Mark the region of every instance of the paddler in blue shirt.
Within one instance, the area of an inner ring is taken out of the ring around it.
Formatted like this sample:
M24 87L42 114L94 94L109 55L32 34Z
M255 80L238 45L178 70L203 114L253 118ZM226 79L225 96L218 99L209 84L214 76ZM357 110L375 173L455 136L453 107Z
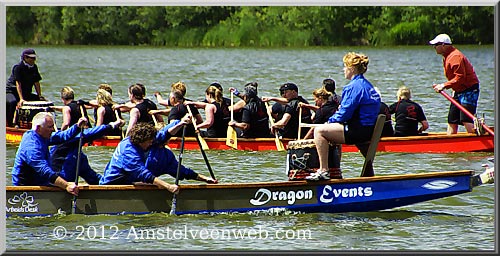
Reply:
M314 141L317 149L320 165L318 171L305 178L311 180L330 179L328 161L329 142L336 144L355 144L370 141L380 108L381 101L380 96L369 81L363 75L367 70L369 59L366 55L352 52L348 52L343 58L344 67L343 69L345 78L352 81L343 88L342 99L339 110L328 119L328 123L315 128L314 133Z
M58 175L66 180L75 180L76 176L78 153L79 149L78 148L80 137L83 136L82 141L82 145L99 138L124 125L124 120L118 119L116 121L83 130L83 135L80 133L69 141L55 146L50 149L50 162L52 169L58 173ZM90 165L86 154L82 150L80 158L80 164L78 172L80 177L82 177L89 185L98 185L99 181L102 176L101 174L96 173Z
M54 132L54 119L51 113L45 112L40 112L35 115L32 121L32 129L24 132L21 142L17 151L12 172L12 183L16 186L45 185L54 185L61 188L74 195L78 195L78 186L73 182L68 182L57 174L51 167L49 161L49 146L59 144L69 140L77 135L79 131L87 122L85 117L80 118L77 123L73 125L67 130Z
M180 120L174 121L157 132L153 125L146 123L137 123L130 131L129 136L122 140L116 148L110 161L105 168L104 174L100 181L100 185L125 185L137 182L149 183L166 189L173 193L177 193L179 188L175 185L170 184L158 178L162 174L167 173L176 177L177 169L177 162L171 151L164 147L164 143L184 125L188 123L189 118L187 117ZM198 174L188 168L181 166L180 174L180 178L203 180L208 183L217 183L217 181Z

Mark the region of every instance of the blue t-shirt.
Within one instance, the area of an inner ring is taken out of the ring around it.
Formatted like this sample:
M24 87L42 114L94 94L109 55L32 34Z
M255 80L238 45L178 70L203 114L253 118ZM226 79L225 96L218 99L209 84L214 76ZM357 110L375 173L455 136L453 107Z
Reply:
M349 127L354 128L364 126L371 126L375 125L378 114L379 114L381 98L372 85L362 74L357 74L352 79L350 83L343 88L341 105L338 111L328 119L328 123L340 123L345 124Z

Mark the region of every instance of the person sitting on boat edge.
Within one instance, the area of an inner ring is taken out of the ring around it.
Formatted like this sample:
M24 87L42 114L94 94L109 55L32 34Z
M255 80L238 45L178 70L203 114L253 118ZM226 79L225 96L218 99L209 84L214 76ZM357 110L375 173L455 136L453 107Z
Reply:
M246 103L244 99L244 94L239 92L238 89L234 88L235 87L230 87L229 89L231 93L235 96L239 97L240 99L237 103L233 102L233 106L229 106L229 111L233 110L233 119L237 122L241 122L242 116L242 109L245 107ZM244 90L248 87L253 87L255 90L256 94L258 94L258 83L256 82L249 82L244 85Z
M24 101L45 101L45 99L42 95L40 80L42 80L36 61L37 57L36 53L34 49L24 49L20 58L20 62L14 65L12 68L11 74L6 83L6 125L10 127L14 126L18 120L13 120L15 111L22 106ZM31 93L34 86L36 94Z
M396 121L395 128L394 136L402 137L407 136L415 136L422 133L423 131L427 130L429 126L426 117L422 108L419 104L412 101L411 98L411 90L404 86L403 86L398 89L397 93L397 97L398 101L392 104L389 108L390 113L394 113ZM418 126L419 122L421 124L420 129Z
M97 126L117 121L119 119L123 119L120 110L118 109L113 110L113 106L116 104L113 101L112 96L107 90L103 89L98 89L96 95L96 99L97 107L94 111L95 126ZM121 126L116 126L116 129L111 130L105 135L114 136L122 136Z
M126 133L127 135L136 123L146 122L155 125L155 117L157 122L163 122L163 117L157 113L153 116L149 114L149 111L158 109L155 103L145 97L145 85L138 83L136 83L129 86L128 93L130 101L136 105L130 109L130 117Z
M257 88L252 86L245 86L244 91L241 95L245 104L241 111L242 115L241 122L231 121L228 124L238 130L242 132L238 132L239 137L250 138L268 138L272 137L269 128L269 116L268 116L265 103L257 96Z
M124 120L120 119L117 120L108 124L99 125L92 128L84 129L82 134L81 132L71 139L63 143L54 146L50 148L50 164L53 170L58 173L59 176L66 180L75 180L77 167L79 139L83 136L82 141L82 145L90 142L103 136L116 129L117 129L125 124ZM78 173L89 185L98 185L102 175L98 173L96 173L90 165L86 154L82 150L80 153L80 165L78 169Z
M83 109L84 117L88 120L89 118L86 109L84 100L75 101L74 91L71 87L67 86L62 88L60 93L61 99L64 105L65 106L51 106L51 108L57 111L62 111L62 119L61 130L65 130L69 127L76 123L82 115L81 107ZM89 122L86 127L92 127Z
M336 144L355 144L370 141L379 112L380 108L380 96L376 91L373 86L363 75L367 70L369 59L367 55L353 52L349 52L343 56L344 69L344 77L351 82L343 87L342 95L342 99L339 110L328 119L328 123L315 128L314 133L314 142L317 149L320 165L318 171L305 178L309 180L330 179L328 160L329 142Z
M273 127L271 127L271 131L274 135L279 129L283 128L283 138L298 138L299 117L303 123L311 123L311 114L308 109L302 111L302 115L300 118L299 115L298 105L300 101L309 105L308 101L298 94L298 85L289 82L284 84L280 88L280 92L283 91L283 96L289 102L285 105L283 117L275 123ZM272 100L280 102L281 98L275 97L263 97L263 102ZM300 137L306 136L307 130L304 129Z
M218 88L214 86L209 86L205 91L205 98L206 102L186 102L187 105L193 105L197 108L203 108L205 115L205 120L197 125L197 129L206 128L206 131L200 131L200 133L203 137L218 138L222 138L226 137L227 131L228 122L224 116L224 112L223 108L225 107L222 96L222 92Z
M327 122L329 118L337 111L339 105L335 100L331 100L332 94L324 88L315 89L312 94L313 94L314 100L318 108L315 110L315 114L312 121L313 124L323 124ZM306 135L303 139L312 139L314 134L314 127L309 129ZM298 107L304 107L308 108L309 104L305 104L301 102Z
M177 120L180 120L188 114L187 108L189 107L193 116L196 121L196 124L199 124L203 122L203 118L196 107L192 105L186 105L186 101L187 102L193 101L185 97L186 93L186 83L179 81L171 85L172 90L169 95L169 102L172 107L169 113L168 118L168 122L171 123ZM197 136L197 132L192 124L191 124L186 127L185 137L193 137ZM182 131L178 131L174 136L178 137L182 137Z
M181 120L176 120L166 126L159 131L156 136L153 144L149 150L146 162L146 168L151 171L152 174L158 177L164 174L167 174L175 178L177 173L178 162L171 150L165 146L170 138L180 130L183 126L191 123L191 119L189 115L185 115ZM214 184L219 182L218 181L198 173L182 164L179 173L179 179L196 180Z
M129 185L138 182L153 184L161 188L164 188L173 193L177 193L179 189L177 185L170 184L156 177L145 165L147 155L147 151L152 145L157 134L157 130L151 123L141 122L134 125L129 132L127 137L120 142L115 149L111 158L105 168L104 173L99 183L101 185Z
M32 129L25 132L17 151L12 172L12 183L16 186L29 186L54 185L61 188L74 195L78 195L78 186L73 182L67 181L58 175L51 167L49 160L49 146L59 144L69 140L76 136L79 132L80 128L84 127L87 121L85 117L80 118L77 123L73 125L67 130L54 132L54 118L52 114L47 112L39 112L34 117L32 121Z

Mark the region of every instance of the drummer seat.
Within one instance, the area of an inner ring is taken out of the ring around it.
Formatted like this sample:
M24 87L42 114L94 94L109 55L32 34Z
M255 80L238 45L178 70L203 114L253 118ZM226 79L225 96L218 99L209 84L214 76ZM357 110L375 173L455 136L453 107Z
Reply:
M369 177L374 176L373 164L374 158L376 154L377 147L380 140L386 117L384 114L379 114L376 122L372 136L370 141L363 143L356 144L356 146L360 151L365 158L363 167L360 177Z

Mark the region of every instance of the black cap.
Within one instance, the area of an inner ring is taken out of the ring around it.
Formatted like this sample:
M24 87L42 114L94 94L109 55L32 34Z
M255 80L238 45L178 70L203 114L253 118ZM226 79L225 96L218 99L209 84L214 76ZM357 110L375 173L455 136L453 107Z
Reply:
M36 53L34 49L26 49L22 52L22 56L23 58L26 57L36 58L36 56L37 58Z
M296 90L294 91L298 92L298 88L296 84L292 83L287 83L283 84L280 88L280 92L284 92L286 90Z
M247 96L249 98L253 98L257 96L257 88L253 86L245 86L244 89L244 93L243 91L242 96Z

